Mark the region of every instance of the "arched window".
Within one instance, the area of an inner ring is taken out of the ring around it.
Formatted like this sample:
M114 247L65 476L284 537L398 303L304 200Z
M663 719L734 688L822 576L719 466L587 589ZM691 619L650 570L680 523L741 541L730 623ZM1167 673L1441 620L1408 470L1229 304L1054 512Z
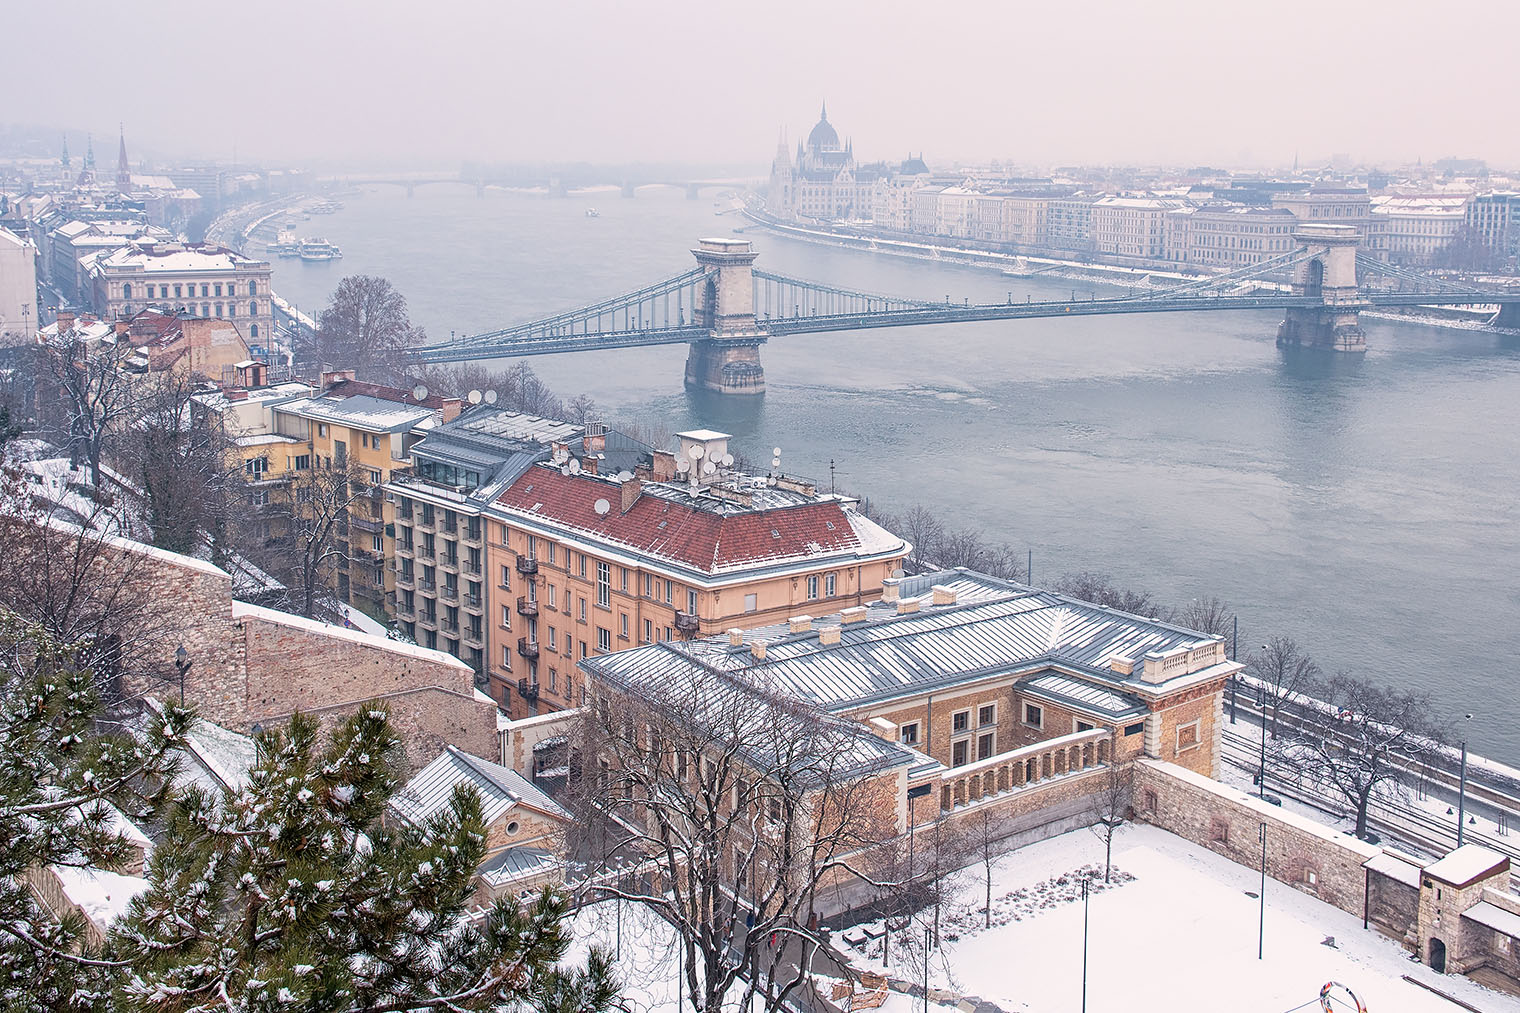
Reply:
M259 336L259 329L257 323L251 324L250 335L252 339L257 340Z
M250 301L249 312L251 316L258 316L259 310L257 301Z
M257 295L257 282L253 280L250 280L248 288L248 294L251 296Z
M122 287L122 297L129 300L132 296L132 288L130 283L124 283Z

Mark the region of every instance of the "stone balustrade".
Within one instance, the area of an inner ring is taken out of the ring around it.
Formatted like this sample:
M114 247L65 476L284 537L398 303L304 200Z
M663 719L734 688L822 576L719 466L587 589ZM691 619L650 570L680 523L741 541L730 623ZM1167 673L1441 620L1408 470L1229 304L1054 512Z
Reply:
M965 765L945 770L941 776L941 812L947 812L989 796L1020 789L1051 778L1105 764L1110 760L1110 729L1096 728L1025 746Z

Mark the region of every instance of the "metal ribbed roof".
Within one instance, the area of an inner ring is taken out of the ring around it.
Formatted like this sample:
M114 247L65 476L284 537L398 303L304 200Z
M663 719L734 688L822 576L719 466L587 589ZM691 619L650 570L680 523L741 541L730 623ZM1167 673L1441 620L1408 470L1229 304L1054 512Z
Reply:
M456 786L465 785L474 789L480 797L483 818L487 826L520 803L568 820L568 814L546 794L515 771L470 755L449 745L444 752L415 775L390 803L408 822L419 825L447 807Z
M1143 713L1147 710L1145 703L1133 695L1095 685L1068 676L1052 673L1026 680L1019 685L1022 690L1083 711L1100 714L1115 720Z
M784 625L746 633L746 644L759 639L767 642L766 660L757 663L747 646L731 647L725 638L660 644L592 659L584 664L588 671L622 680L646 678L654 669L678 667L680 660L733 671L750 668L763 669L765 684L824 708L836 711L989 674L1037 670L1059 665L1086 671L1110 686L1136 681L1109 670L1111 660L1122 656L1138 662L1148 653L1201 645L1217 639L1163 623L965 571L950 571L917 578L912 587L950 586L983 599L936 607L923 600L918 612L897 616L894 605L879 603L870 607L867 621L842 626L839 645L821 645L816 631L790 635Z

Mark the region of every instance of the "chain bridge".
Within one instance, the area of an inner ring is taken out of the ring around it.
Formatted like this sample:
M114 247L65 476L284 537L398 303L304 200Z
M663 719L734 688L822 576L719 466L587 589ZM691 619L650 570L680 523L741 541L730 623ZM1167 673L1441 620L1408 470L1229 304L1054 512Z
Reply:
M769 338L811 333L983 321L1101 315L1274 309L1285 313L1277 334L1279 344L1320 346L1346 352L1366 351L1358 314L1365 309L1422 306L1493 306L1498 326L1520 327L1520 288L1494 289L1450 282L1384 263L1359 252L1356 231L1349 226L1306 224L1294 232L1298 248L1279 257L1228 273L1128 295L1100 298L991 303L921 301L842 288L754 269L756 253L747 239L703 239L692 252L698 265L687 272L603 301L509 327L414 348L417 362L440 363L668 344L688 344L685 382L722 394L759 394L765 385L759 349ZM1372 277L1368 285L1359 283L1358 272Z

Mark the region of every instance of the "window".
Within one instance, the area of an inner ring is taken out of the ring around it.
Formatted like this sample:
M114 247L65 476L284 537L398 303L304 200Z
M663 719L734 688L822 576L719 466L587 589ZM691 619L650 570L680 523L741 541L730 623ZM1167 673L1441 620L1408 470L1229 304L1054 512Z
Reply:
M245 462L245 471L248 475L256 480L262 479L263 476L268 469L268 460L264 457L258 457Z
M970 710L956 711L952 715L952 733L957 734L969 731L970 715Z
M687 594L687 612L691 615L696 615L698 611L698 594L696 590L692 589L688 589Z
M500 565L500 587L503 589L510 589L510 572L511 568L506 564Z
M579 557L578 570L578 575L584 579L587 575L586 556L583 552Z
M597 605L604 608L610 607L610 566L607 562L598 561L596 565L597 577ZM585 556L581 555L581 560L584 567Z
M512 651L510 645L503 645L502 652L502 666L509 670L511 669Z
M806 579L806 596L807 600L816 600L819 596L819 583L817 575L809 575Z
M1043 712L1041 707L1036 705L1026 703L1024 711L1024 724L1040 729L1043 725Z
M200 287L200 295L204 298L210 296L210 284L202 283Z
M174 297L179 299L182 295L182 287L179 283L174 286Z
M620 613L620 637L625 640L629 639L629 616L625 613Z
M652 621L647 618L643 620L643 634L642 641L647 644L653 642L653 632Z
M511 625L511 608L507 605L501 605L501 627L504 629L510 629Z
M918 722L911 722L903 724L899 728L899 741L905 745L916 745L919 740L919 726Z
M644 591L646 597L650 598L654 598L654 582L651 574L646 573L644 583L645 586Z
M584 660L588 655L586 641L582 640L578 642L580 660Z
M547 584L547 604L550 609L556 608L556 587L551 584Z
M294 470L307 470L310 468L311 454L302 454L294 456L293 465Z
M996 724L996 703L982 704L978 710L978 724L983 727Z
M129 299L132 297L132 287L130 283L122 284L122 298Z
M1143 811L1150 814L1155 814L1158 804L1158 798L1157 794L1154 790L1146 789L1143 795Z
M995 732L988 732L979 736L977 742L977 760L986 759L994 755L995 749Z
M547 642L548 648L551 652L556 650L556 636L557 632L554 627L547 627L548 637Z
M1229 841L1229 822L1221 818L1216 817L1211 820L1210 840L1214 843L1227 845Z
M381 472L375 469L367 469L367 478L371 485L379 485L383 480Z
M217 297L221 297L223 293L222 290L223 287L221 283L215 283L213 286L213 295Z
M837 583L837 575L832 572L825 575L825 596L831 598L836 595Z
M578 620L585 623L587 616L587 603L585 597L578 597Z
M551 667L548 674L548 688L549 692L557 692L557 670Z
M328 428L326 424L319 423L317 427L318 431L318 436L324 438L328 435Z
M1125 726L1123 735L1128 736L1144 732L1144 722L1138 722Z
M969 743L966 739L952 743L951 766L953 767L964 765L968 762L969 753L968 749Z
M545 542L545 559L547 563L552 564L555 562L555 543L551 542Z
M673 603L673 583L669 580L664 580L664 600L667 605Z
M605 628L597 627L597 647L599 652L611 652L611 631Z
M1179 725L1176 732L1176 752L1182 752L1196 748L1200 745L1199 736L1199 722L1195 720L1185 724Z
M753 613L757 611L757 595L754 593L747 593L744 598L744 611L747 613Z
M627 593L629 589L629 570L625 567L620 567L620 592Z

